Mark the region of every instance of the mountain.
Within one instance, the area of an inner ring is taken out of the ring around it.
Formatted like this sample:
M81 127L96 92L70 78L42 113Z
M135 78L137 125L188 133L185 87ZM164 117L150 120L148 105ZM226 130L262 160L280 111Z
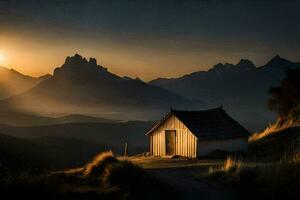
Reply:
M0 109L7 109L7 108L46 114L69 114L76 113L94 115L105 113L118 116L118 118L137 112L142 112L141 117L147 118L151 115L145 115L145 111L150 111L164 109L169 109L169 106L189 106L191 101L174 93L156 86L150 85L139 80L134 80L120 77L110 72L102 66L98 65L96 59L92 58L88 60L77 54L71 57L67 57L64 64L60 67L56 68L52 77L38 84L31 89L19 95L11 97L0 102Z
M300 68L300 63L295 63L282 58L280 56L276 56L263 66L257 67L249 60L245 59L240 60L236 65L227 63L224 64L220 63L216 65L207 71L200 71L177 78L165 79L167 78L160 78L150 81L149 84L158 86L183 96L195 99L200 99L208 103L210 107L222 105L232 116L247 127L256 130L263 127L269 122L274 119L274 113L269 112L267 108L268 91L270 87L279 85L285 75L285 71L289 68Z
M9 69L4 67L0 67L0 99L6 98L13 95L24 92L25 91L31 88L40 82L50 77L50 75L47 75L40 77L37 78L24 75L18 72L13 69Z

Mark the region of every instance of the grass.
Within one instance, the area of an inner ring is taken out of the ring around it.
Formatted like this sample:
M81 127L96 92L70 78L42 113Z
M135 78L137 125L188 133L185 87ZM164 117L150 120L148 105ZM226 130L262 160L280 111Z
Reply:
M94 157L92 161L84 166L83 171L83 175L89 177L93 177L95 178L101 176L101 175L104 171L106 166L110 164L112 164L117 162L119 161L115 158L113 153L111 152L113 151L107 151L109 152L104 152Z
M231 183L239 181L237 180L240 172L242 168L242 162L240 158L236 158L235 156L228 156L223 165L221 166L213 167L209 167L208 173L206 175L207 177L212 178L219 180L221 180L225 183L229 182Z
M271 199L300 199L300 194L299 190L300 186L300 154L294 154L296 155L291 155L274 164L270 165L249 167L250 166L244 166L241 160L232 157L228 157L223 166L216 168L210 168L206 176L213 184L225 185L235 187L240 194L243 199L252 199L256 198Z
M269 124L265 130L259 133L256 133L252 135L249 139L249 142L253 142L261 139L272 134L282 131L289 128L294 127L300 126L300 123L297 121L296 123L295 120L291 119L283 121L279 118L275 123L271 124Z
M224 165L223 170L228 173L228 172L232 171L236 171L240 170L241 166L242 166L242 162L241 160L236 158L236 157L229 156L228 158L227 156L227 158Z
M278 162L281 160L292 160L291 156L296 155L300 150L300 127L292 127L285 129L278 132L274 132L257 140L254 140L249 143L249 147L248 158L253 161L266 162Z
M229 174L225 172L222 172L218 174L213 172L208 175L212 180L219 181L222 183L234 185L239 187L241 194L249 199L259 198L270 199L300 199L300 194L299 190L300 186L300 132L299 121L295 120L287 120L283 122L279 119L276 123L268 126L263 132L255 134L249 139L249 150L248 157L253 160L267 162L272 162L269 165L252 167L242 167L234 174Z

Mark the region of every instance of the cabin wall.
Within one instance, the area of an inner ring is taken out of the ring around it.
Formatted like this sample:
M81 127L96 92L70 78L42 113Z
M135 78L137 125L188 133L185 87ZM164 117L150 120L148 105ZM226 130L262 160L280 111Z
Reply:
M248 138L246 137L244 138L231 139L223 140L205 140L203 141L199 140L198 143L198 153L197 151L198 156L205 156L210 154L216 151L217 150L232 152L246 152L248 149Z
M166 149L165 130L176 130L175 141L175 154L181 156L195 158L197 155L197 139L188 129L184 124L173 115L167 120L150 135L150 152L155 156L165 156L166 154Z

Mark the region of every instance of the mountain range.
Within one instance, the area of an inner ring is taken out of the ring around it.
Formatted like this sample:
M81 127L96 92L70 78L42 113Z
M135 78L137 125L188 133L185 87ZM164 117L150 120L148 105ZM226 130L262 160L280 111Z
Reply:
M274 113L269 112L267 107L268 91L270 87L279 85L285 75L285 71L291 68L300 68L300 63L295 63L280 57L281 56L276 56L264 65L257 67L250 60L244 59L240 60L236 65L227 63L224 64L220 63L214 66L207 71L199 71L177 78L160 78L150 81L149 84L163 88L185 97L196 99L200 99L205 102L210 107L221 105L236 119L248 127L264 127L270 120L274 119Z
M249 129L256 130L264 127L271 121L275 119L275 113L271 113L267 107L268 91L270 87L279 85L285 75L285 71L291 68L300 68L300 63L292 62L279 56L273 58L263 66L256 66L251 60L241 59L237 64L223 63L217 64L207 71L199 71L176 78L159 78L146 83L139 78L121 77L108 71L105 67L98 65L96 59L92 58L88 60L77 54L71 57L67 57L63 65L55 69L52 76L48 75L36 78L23 75L18 72L4 68L0 68L1 77L0 88L10 88L0 92L0 97L7 98L0 100L0 113L4 113L1 120L11 125L40 125L47 124L80 122L81 119L85 118L86 122L92 122L85 117L65 120L56 117L76 114L126 120L156 120L168 111L170 106L179 109L205 109L222 105L227 112ZM25 118L36 118L36 115L44 115L49 117L41 120L36 124L29 123ZM10 119L20 119L16 124ZM5 116L13 116L6 121ZM21 116L15 117L19 112Z

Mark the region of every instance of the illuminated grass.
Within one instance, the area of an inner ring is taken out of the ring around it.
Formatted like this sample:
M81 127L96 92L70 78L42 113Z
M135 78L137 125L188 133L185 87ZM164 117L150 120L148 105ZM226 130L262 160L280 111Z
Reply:
M262 132L253 134L249 139L250 142L252 142L260 139L274 133L281 131L290 127L296 126L299 124L295 124L292 120L287 121L283 123L280 122L280 120L278 120L273 124L269 124L269 126L263 131Z

